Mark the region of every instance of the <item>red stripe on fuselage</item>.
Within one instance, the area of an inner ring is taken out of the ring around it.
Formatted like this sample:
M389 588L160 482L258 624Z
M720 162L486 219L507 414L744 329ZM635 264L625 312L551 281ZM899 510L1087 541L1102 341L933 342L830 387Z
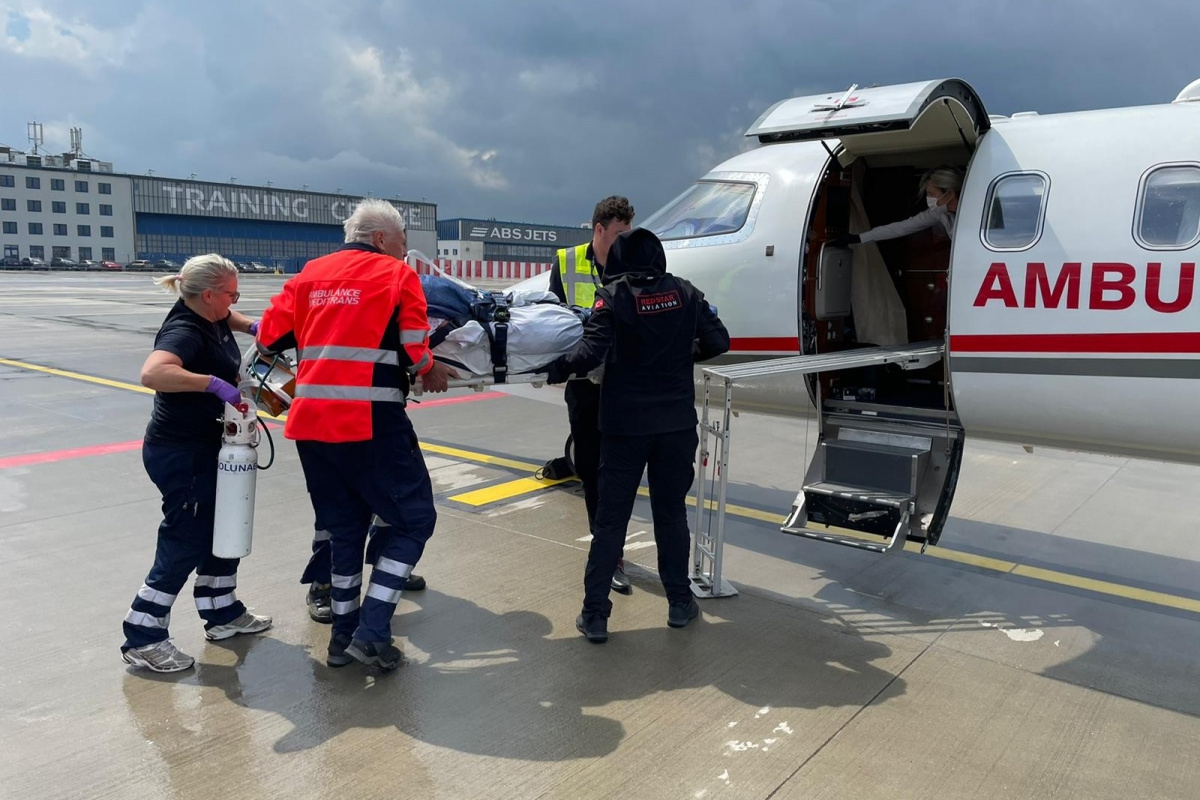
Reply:
M1058 353L1103 354L1200 354L1200 332L1180 333L1114 333L951 335L950 348L952 353Z

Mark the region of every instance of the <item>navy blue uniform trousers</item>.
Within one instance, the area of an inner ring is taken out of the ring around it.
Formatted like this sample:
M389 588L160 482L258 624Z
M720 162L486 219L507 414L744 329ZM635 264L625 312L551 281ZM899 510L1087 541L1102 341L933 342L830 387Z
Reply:
M611 581L623 552L627 529L643 473L647 474L660 577L670 604L687 603L691 597L688 570L690 542L686 500L694 478L694 462L698 436L695 427L679 431L639 436L602 435L598 479L599 494L595 526L584 577L583 615L610 616L612 606L609 596Z
M437 522L431 483L413 427L405 414L384 424L377 414L373 439L365 441L340 443L297 441L297 448L315 514L315 529L329 534L332 569L330 576L334 635L343 634L366 642L391 642L390 623L406 580L419 560ZM362 598L364 547L370 534L373 567L366 593Z
M180 446L145 443L143 447L143 465L162 495L163 520L159 527L154 564L132 604L123 624L126 639L121 651L154 643L168 638L171 607L192 571L197 573L193 591L196 607L207 629L230 622L247 611L234 592L239 560L218 558L212 555L213 529L216 492L218 447L196 449Z

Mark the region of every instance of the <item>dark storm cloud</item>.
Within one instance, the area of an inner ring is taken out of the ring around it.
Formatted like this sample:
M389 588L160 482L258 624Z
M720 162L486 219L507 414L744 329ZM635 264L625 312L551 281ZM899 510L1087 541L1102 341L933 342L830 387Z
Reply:
M464 215L578 224L603 194L626 193L644 216L746 143L741 134L765 107L784 97L864 85L960 76L974 85L993 114L1035 109L1043 113L1168 101L1200 72L1191 40L1200 15L1196 3L1166 0L1135 5L1110 0L1050 2L807 3L803 2L573 3L316 3L107 4L0 0L6 34L0 41L0 73L8 76L0 141L22 147L26 119L46 121L48 145L61 150L70 124L84 126L86 150L123 170L282 185L435 200L441 217Z

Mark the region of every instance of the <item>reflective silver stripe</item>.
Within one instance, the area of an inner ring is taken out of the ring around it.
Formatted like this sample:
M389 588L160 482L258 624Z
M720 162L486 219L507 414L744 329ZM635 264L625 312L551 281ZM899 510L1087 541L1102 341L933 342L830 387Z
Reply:
M431 362L432 359L430 351L426 351L418 362L414 365L413 369L418 372L420 372L427 365Z
M331 533L326 530L315 531L314 538L313 542L319 542L330 541L331 537Z
M195 587L228 588L234 588L237 584L237 579L236 575L224 576L217 576L197 575L195 581Z
M339 575L335 574L331 575L332 586L341 589L346 589L358 587L362 584L362 572L354 575L348 576Z
M227 594L215 597L198 597L194 598L196 607L198 611L211 610L215 610L227 607L237 602L236 593L231 592Z
M372 520L370 524L378 528L391 527L387 522L377 515L373 515Z
M369 387L305 384L296 386L295 397L300 398L381 402L404 402L403 393L397 388Z
M401 589L391 589L371 582L367 591L367 596L381 601L387 603L394 604L398 603L401 593Z
M568 305L574 304L575 287L576 283L575 261L576 261L574 248L569 248L560 252L564 254L560 264L560 273L565 282L564 293Z
M350 613L359 608L361 600L357 597L348 601L331 601L331 608L334 615L345 615Z
M375 562L375 569L403 578L407 578L413 570L413 566L381 556Z
M127 614L124 621L135 626L164 629L168 627L170 619L169 613L163 617L156 617L144 612L139 612L131 610Z
M298 356L301 360L309 360L322 359L398 365L399 361L398 353L394 351L372 348L326 345L302 348L297 350Z
M400 335L400 340L401 344L407 344L422 343L426 341L428 337L428 331L422 330L401 330Z
M170 607L176 599L177 595L165 593L154 589L143 583L137 594L142 599L156 604Z

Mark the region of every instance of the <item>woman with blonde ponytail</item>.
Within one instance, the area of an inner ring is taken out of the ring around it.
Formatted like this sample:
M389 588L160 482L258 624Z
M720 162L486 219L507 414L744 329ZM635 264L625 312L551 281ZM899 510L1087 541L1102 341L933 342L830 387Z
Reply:
M194 597L208 639L217 640L244 633L258 633L271 627L272 618L251 614L235 595L238 560L213 557L212 548L218 453L221 445L224 404L242 400L237 385L241 354L232 332L255 333L258 324L231 308L239 300L237 268L230 261L214 253L189 259L178 274L156 279L156 284L179 297L156 336L154 348L141 369L141 383L155 392L154 406L143 444L143 461L148 475L162 493L164 518L159 527L155 562L124 620L125 642L121 649L125 663L157 672L174 672L190 668L195 660L179 651L167 636L172 602L195 570Z

